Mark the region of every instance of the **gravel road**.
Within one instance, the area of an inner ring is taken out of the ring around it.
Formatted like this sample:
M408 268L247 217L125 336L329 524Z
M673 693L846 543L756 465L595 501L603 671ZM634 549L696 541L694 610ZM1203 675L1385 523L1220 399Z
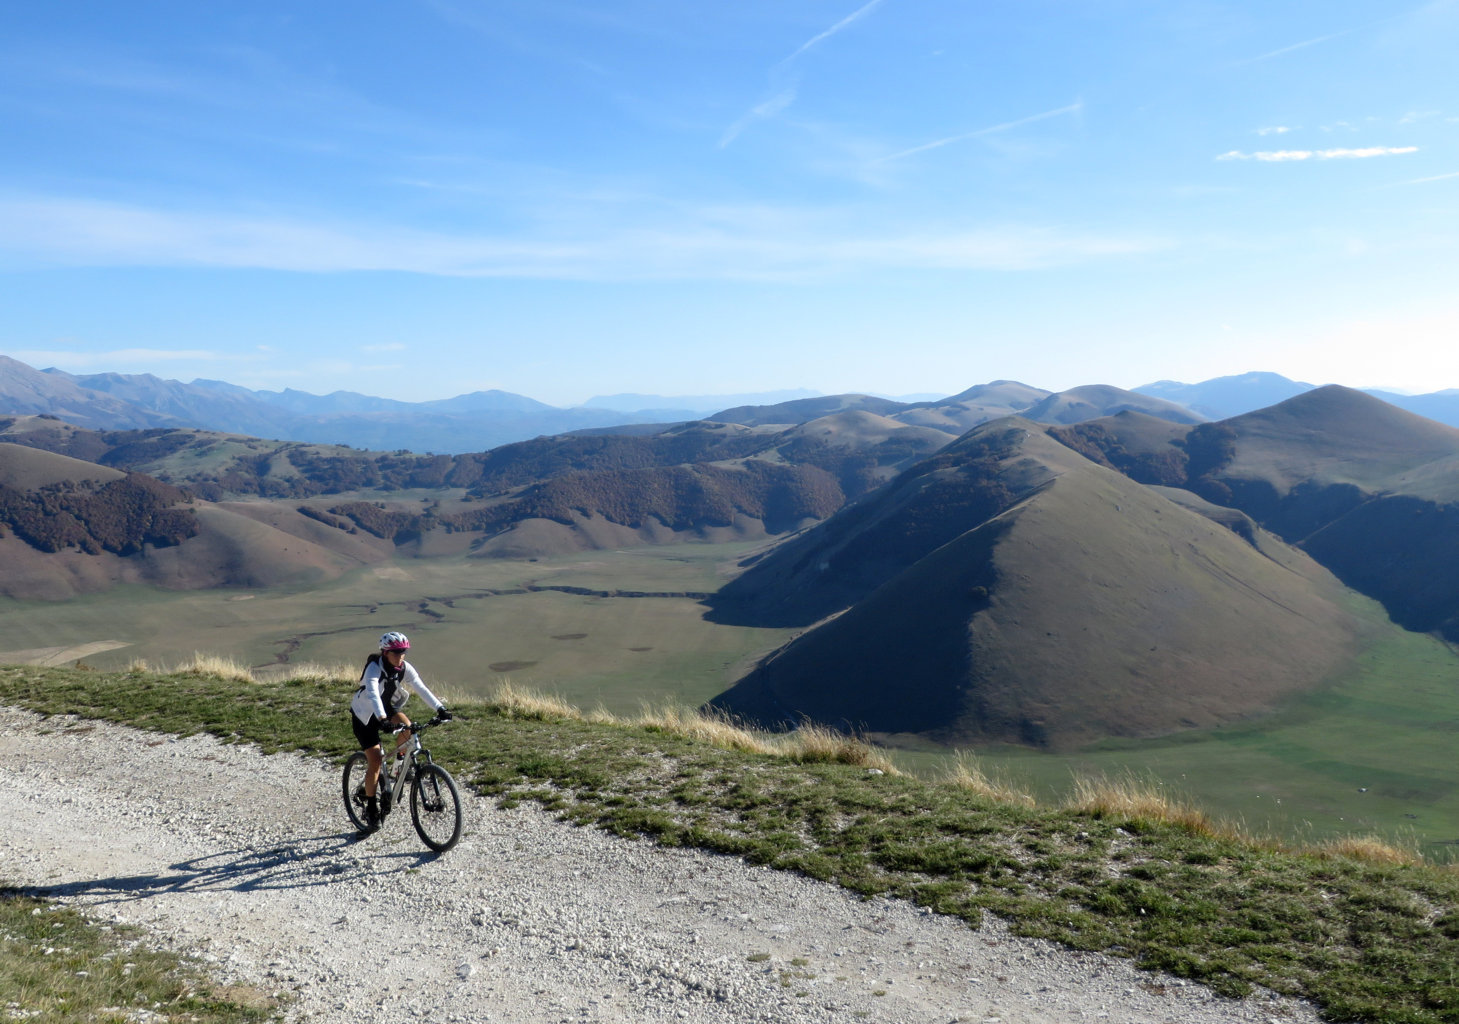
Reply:
M181 739L71 718L48 719L0 707L0 761L8 768L0 794L0 881L34 888L101 919L139 924L166 946L194 954L222 981L286 995L289 1019L330 1024L367 1021L554 1022L816 1022L1065 1024L1085 1020L1158 1024L1317 1023L1311 1006L1264 995L1232 1002L1195 985L1136 971L1122 961L1013 937L995 920L976 930L896 901L859 899L830 885L745 864L734 858L655 846L561 823L533 808L500 811L489 801L468 797L466 835L452 852L435 857L417 840L406 813L393 815L378 834L358 840L342 814L338 770L321 762L197 737Z

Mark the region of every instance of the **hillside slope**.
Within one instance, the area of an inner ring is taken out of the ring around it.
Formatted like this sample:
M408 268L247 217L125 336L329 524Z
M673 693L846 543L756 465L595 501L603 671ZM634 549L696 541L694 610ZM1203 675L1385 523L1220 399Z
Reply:
M0 595L20 599L62 600L122 583L147 583L178 589L236 586L255 587L316 582L386 558L393 547L357 530L353 532L324 524L288 506L271 503L212 503L196 501L179 489L139 473L126 473L74 458L20 445L0 443L0 555L6 567L0 578Z
M995 741L1067 747L1107 736L1146 736L1231 721L1268 711L1287 696L1322 684L1359 649L1370 626L1350 612L1343 587L1310 559L1260 530L1237 531L1071 451L1033 423L1006 420L977 430L860 505L777 549L720 593L713 613L723 621L786 625L821 621L712 702L721 709L762 723L793 723L803 716L876 734L910 734L948 745Z
M1240 510L1288 542L1300 546L1350 586L1381 601L1393 619L1408 629L1439 632L1452 641L1459 635L1459 430L1410 413L1362 392L1331 386L1308 391L1269 408L1175 434L1141 420L1124 417L1086 423L1053 433L1082 453L1145 482L1183 486L1218 504Z

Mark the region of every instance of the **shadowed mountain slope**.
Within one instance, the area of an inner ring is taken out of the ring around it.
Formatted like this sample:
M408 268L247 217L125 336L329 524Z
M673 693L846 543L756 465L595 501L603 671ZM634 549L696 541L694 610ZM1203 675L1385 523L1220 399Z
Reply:
M912 734L944 744L998 741L1067 747L1107 736L1148 736L1258 715L1293 693L1318 686L1344 665L1361 645L1365 624L1346 610L1344 588L1313 561L1270 536L1250 528L1249 537L1071 451L1031 423L1005 420L977 430L853 508L777 548L720 593L714 615L721 620L788 626L826 617L712 702L723 710L767 724L790 724L804 717L880 734Z
M745 624L784 626L807 625L850 606L932 551L1004 510L1056 474L1050 463L1074 462L1079 456L1045 439L1049 461L1017 461L1015 454L1037 424L1006 418L974 430L936 454L915 464L885 487L800 536L770 550L746 572L725 586L713 600L710 619Z
M1086 455L1146 482L1186 487L1214 503L1239 510L1289 542L1300 546L1352 587L1381 601L1395 621L1409 629L1441 631L1449 640L1459 640L1459 430L1404 411L1363 392L1330 385L1309 391L1271 407L1160 439L1162 431L1145 422L1119 417L1054 431L1053 435Z
M1450 640L1459 640L1459 429L1439 424L1350 389L1329 386L1225 423L1217 443L1229 456L1205 471L1191 486L1210 500L1242 509L1322 562L1349 585L1380 600L1397 623L1414 630L1437 630Z
M1117 470L1141 483L1183 487L1188 481L1188 459L1184 444L1191 427L1137 412L1125 411L1114 416L1049 429L1050 436L1095 462Z
M1404 411L1360 391L1327 385L1270 407L1203 428L1215 437L1229 437L1233 443L1227 456L1201 474L1233 483L1247 479L1269 484L1279 496L1303 484L1350 484L1364 488L1386 487L1396 477L1433 461L1459 454L1459 430Z

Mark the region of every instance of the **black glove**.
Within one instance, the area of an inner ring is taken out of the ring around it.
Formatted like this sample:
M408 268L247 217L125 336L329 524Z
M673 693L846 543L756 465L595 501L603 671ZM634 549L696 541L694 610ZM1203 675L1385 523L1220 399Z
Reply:
M453 720L452 714L444 705L436 710L436 718L440 721L444 722Z

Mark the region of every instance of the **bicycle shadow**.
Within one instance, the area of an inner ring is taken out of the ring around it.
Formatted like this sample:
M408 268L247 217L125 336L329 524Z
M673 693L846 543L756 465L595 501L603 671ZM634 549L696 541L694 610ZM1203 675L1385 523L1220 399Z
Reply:
M40 898L83 897L95 903L123 903L168 893L235 891L245 892L325 886L420 867L439 858L439 853L417 850L359 852L362 840L375 838L350 831L288 840L261 848L246 848L210 853L169 865L156 873L106 877L40 885L9 887L9 891Z

